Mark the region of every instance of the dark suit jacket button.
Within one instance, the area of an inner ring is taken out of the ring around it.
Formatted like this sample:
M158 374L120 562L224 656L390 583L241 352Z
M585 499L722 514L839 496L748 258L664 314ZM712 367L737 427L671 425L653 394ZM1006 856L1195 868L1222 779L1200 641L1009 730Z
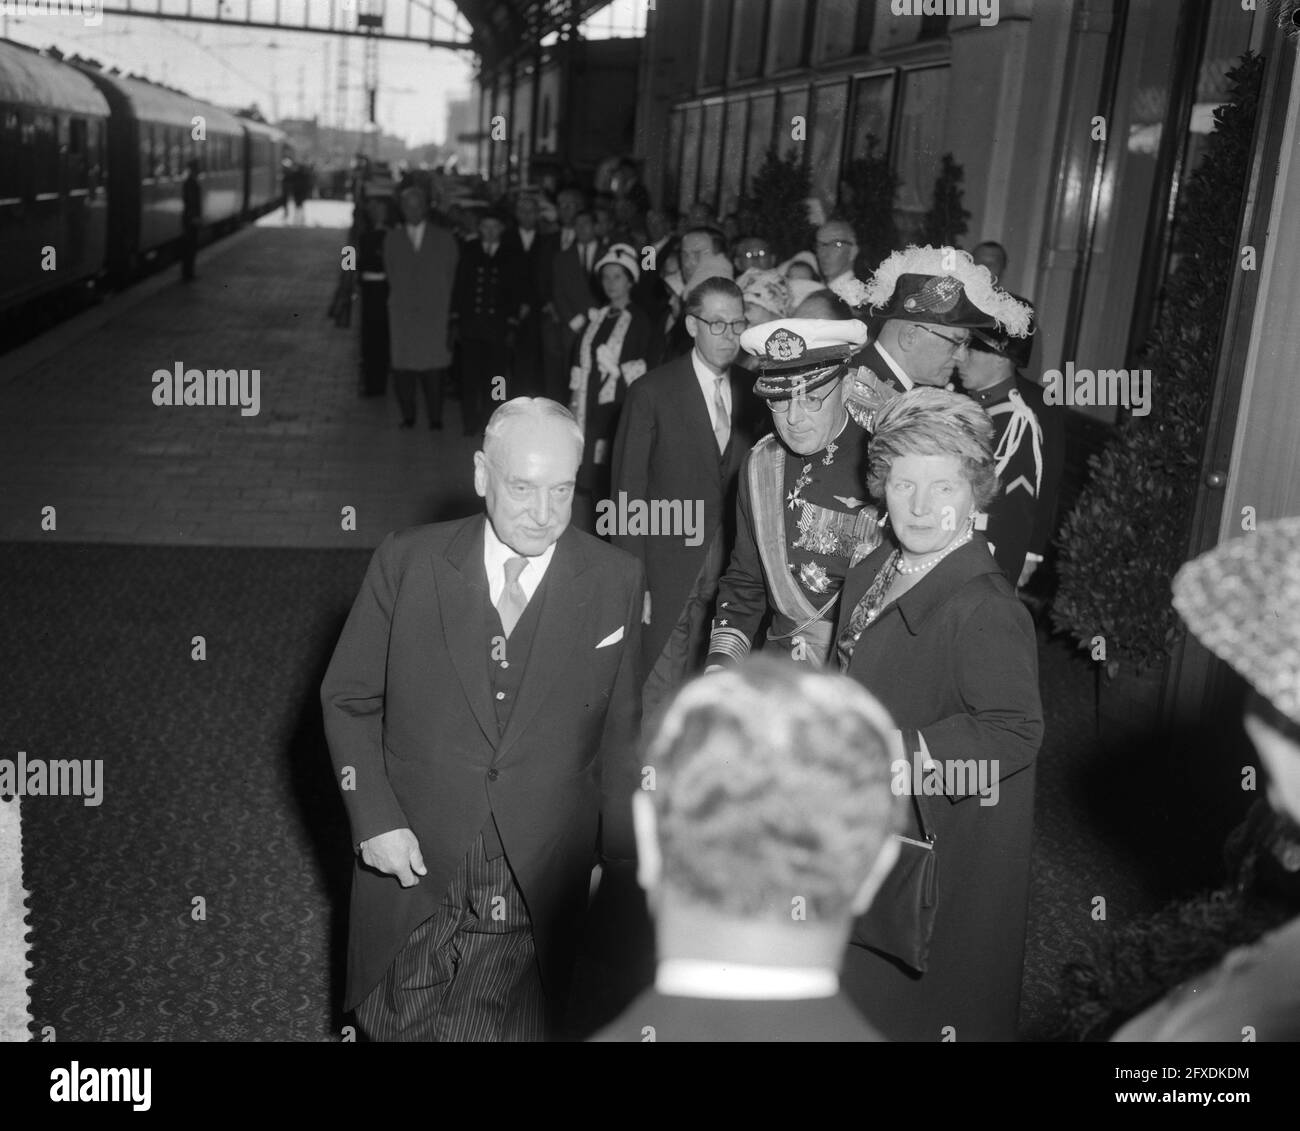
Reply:
M488 780L493 781L497 780L499 776L498 771L494 768L489 769L487 774Z

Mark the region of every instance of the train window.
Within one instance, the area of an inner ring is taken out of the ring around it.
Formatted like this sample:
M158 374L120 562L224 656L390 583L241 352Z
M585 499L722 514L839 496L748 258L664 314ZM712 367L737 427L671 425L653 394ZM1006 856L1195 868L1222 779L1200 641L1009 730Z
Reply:
M36 193L57 191L59 178L58 124L56 116L48 113L38 112L34 116L34 136L36 152Z
M140 175L142 179L147 179L153 176L152 141L152 127L142 124L139 127L140 167Z
M83 188L87 186L87 121L81 118L73 118L69 122L68 163L72 187Z

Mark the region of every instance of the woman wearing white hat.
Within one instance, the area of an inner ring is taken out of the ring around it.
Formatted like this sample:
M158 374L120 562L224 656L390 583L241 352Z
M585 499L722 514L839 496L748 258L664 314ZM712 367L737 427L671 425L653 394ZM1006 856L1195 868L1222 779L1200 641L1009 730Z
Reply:
M629 386L657 363L659 350L651 319L631 301L631 290L641 275L636 251L628 244L613 244L593 269L609 302L604 308L590 310L571 370L570 407L585 435L583 458L579 468L573 520L581 529L594 530L595 506L609 495L611 451L621 409Z

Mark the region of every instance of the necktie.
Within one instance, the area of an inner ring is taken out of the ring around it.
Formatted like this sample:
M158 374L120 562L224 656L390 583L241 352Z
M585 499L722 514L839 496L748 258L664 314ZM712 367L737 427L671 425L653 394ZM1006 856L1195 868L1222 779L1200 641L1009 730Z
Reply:
M724 376L715 378L714 409L715 422L714 431L720 453L725 451L730 435L730 429L729 416L723 395L723 382L728 379Z
M506 583L496 605L506 637L510 636L527 605L528 599L519 582L520 575L528 563L528 558L516 556L507 560L504 567Z
M592 268L591 246L589 243L581 245L580 251L582 260L585 269L589 274Z

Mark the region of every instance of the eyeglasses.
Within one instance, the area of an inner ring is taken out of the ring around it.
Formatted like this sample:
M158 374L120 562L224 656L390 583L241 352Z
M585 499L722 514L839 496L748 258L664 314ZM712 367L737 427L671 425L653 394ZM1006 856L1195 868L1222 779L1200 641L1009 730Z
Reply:
M841 248L857 245L851 240L838 239L829 241L817 241L816 246L820 248Z
M739 337L748 328L748 324L746 320L730 321L708 321L693 315L692 316L697 322L708 327L712 335L719 336L729 330L735 336Z
M958 339L931 329L927 326L922 325L920 328L949 343L952 353L955 354L969 347L970 343L970 337Z
M747 260L766 257L771 254L768 250L752 250L738 253L739 257Z
M800 401L808 412L817 412L829 398L831 394L810 394L804 393L788 400L780 401L773 400L768 402L768 407L773 414L785 415L790 412L795 400Z

